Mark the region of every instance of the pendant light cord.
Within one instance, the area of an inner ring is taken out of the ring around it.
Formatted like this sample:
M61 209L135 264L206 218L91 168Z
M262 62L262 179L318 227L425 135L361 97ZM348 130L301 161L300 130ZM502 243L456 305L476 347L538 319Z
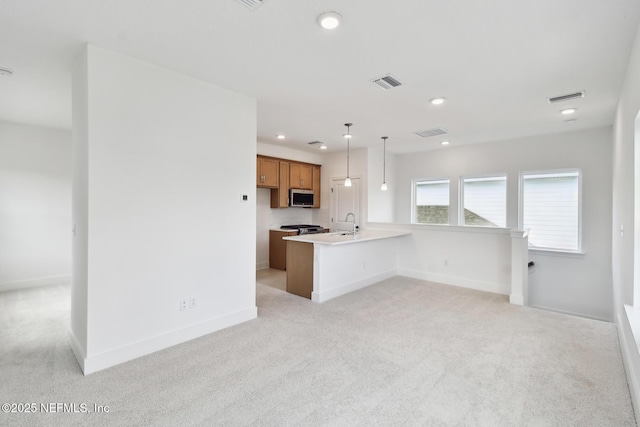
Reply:
M353 123L346 123L345 125L347 128L347 134L346 132L345 137L347 140L347 179L351 178L350 177L350 127Z
M386 183L386 139L389 137L382 137L383 141L383 184Z
M351 177L350 176L349 170L350 158L350 143L348 138L347 160L347 178Z

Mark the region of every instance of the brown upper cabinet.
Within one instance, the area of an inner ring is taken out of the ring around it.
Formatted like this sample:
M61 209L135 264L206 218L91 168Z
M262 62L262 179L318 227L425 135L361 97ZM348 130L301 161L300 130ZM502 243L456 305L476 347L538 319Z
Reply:
M321 183L320 176L320 166L314 165L312 173L312 189L314 192L314 203L313 208L320 208L321 188L320 181Z
M257 186L265 188L278 188L280 180L280 170L279 161L276 159L264 157L257 157Z
M306 189L311 190L313 185L312 176L313 166L308 164L292 163L290 169L290 184L291 188Z
M278 189L271 189L271 199L270 208L288 208L289 192L290 162L279 160L280 176L280 181Z
M320 208L320 200L321 166L312 164L297 162L285 159L268 157L257 155L257 187L271 189L271 208L285 208L289 207L289 190L293 188L298 189L314 190L314 203L313 208Z

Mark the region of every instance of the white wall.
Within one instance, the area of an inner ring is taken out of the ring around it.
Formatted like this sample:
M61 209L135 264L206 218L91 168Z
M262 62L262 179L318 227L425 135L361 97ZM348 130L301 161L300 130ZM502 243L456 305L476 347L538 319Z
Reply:
M270 207L270 190L268 189L257 188L256 191L256 269L262 269L269 268L269 239Z
M89 179L88 166L89 133L88 54L87 49L82 49L75 61L72 80L72 138L73 142L72 157L72 220L75 232L72 241L72 279L70 324L69 339L73 350L84 371L84 361L87 356L88 318L88 257L89 253L88 238L88 213Z
M286 143L278 145L269 143L257 142L257 154L279 158L314 164L322 164L324 156L322 153L316 153L298 150L286 146Z
M382 147L372 147L367 150L368 158L368 168L369 180L371 184L368 188L368 221L373 222L395 222L395 205L396 183L395 175L396 159L396 155L387 151L386 156L386 173L383 172L384 151ZM387 185L387 191L380 190L384 174Z
M418 225L408 225L394 224L392 228L412 232L411 236L398 245L398 275L489 292L507 295L511 293L511 237L508 230L494 228ZM370 224L370 228L385 228L384 224Z
M77 242L87 239L87 254L77 254L74 263L86 263L87 283L74 282L74 287L85 288L87 297L87 329L86 354L81 354L83 348L73 348L87 374L255 317L255 210L256 101L173 72L89 45L86 56L79 61L74 78L80 98L86 97L86 106L79 102L75 107L88 110L84 122L74 122L74 131L78 131L75 148L78 162L88 164L86 195L79 189L74 204L88 204L86 218L82 217L82 206L78 207L77 223L88 225L78 229ZM196 296L197 307L179 311L179 299ZM241 202L241 194L249 195L249 202ZM74 119L82 119L82 112L74 112ZM85 177L81 173L73 179L82 181ZM82 311L82 307L73 305L72 310Z
M568 168L579 168L583 171L582 192L582 247L585 255L570 256L530 251L529 258L536 263L535 272L529 275L529 301L531 305L584 316L612 320L611 303L612 299L611 284L610 250L611 236L611 131L610 127L590 130L537 136L522 139L456 147L450 146L437 150L397 156L396 181L398 222L409 223L411 218L411 180L415 178L451 177L451 224L456 225L457 215L459 177L464 176L494 173L507 173L507 228L518 228L518 180L520 171ZM485 256L486 252L481 246L475 249L476 256ZM469 272L462 271L463 277Z
M0 291L59 283L69 283L71 271L71 135L70 131L0 121Z
M635 247L640 237L640 208L635 207L640 203L639 191L640 161L636 160L640 153L637 147L640 142L640 138L634 138L636 117L640 108L640 31L636 36L618 106L614 127L613 150L612 255L613 301L613 307L619 330L629 385L636 414L640 413L638 402L640 398L640 355L625 314L624 305L638 303L639 296L634 293L634 282L639 282L638 271L634 266ZM620 232L621 225L625 228L624 237Z

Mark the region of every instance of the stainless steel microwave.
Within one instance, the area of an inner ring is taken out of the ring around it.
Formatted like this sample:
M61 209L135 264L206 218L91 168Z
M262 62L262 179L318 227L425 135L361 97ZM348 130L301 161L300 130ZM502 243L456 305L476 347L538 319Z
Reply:
M290 189L289 200L289 207L313 207L314 203L314 192L311 190L294 189Z

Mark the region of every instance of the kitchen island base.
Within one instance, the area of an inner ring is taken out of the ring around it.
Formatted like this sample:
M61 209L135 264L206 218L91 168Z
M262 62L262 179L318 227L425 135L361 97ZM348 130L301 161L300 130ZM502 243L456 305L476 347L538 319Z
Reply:
M284 237L287 242L287 292L308 298L315 302L323 302L381 281L397 274L397 245L402 237L410 234L401 232L362 232L355 235L347 235L340 233Z
M314 244L292 241L288 241L286 255L287 272L286 281L286 291L290 293L310 299L313 290Z

